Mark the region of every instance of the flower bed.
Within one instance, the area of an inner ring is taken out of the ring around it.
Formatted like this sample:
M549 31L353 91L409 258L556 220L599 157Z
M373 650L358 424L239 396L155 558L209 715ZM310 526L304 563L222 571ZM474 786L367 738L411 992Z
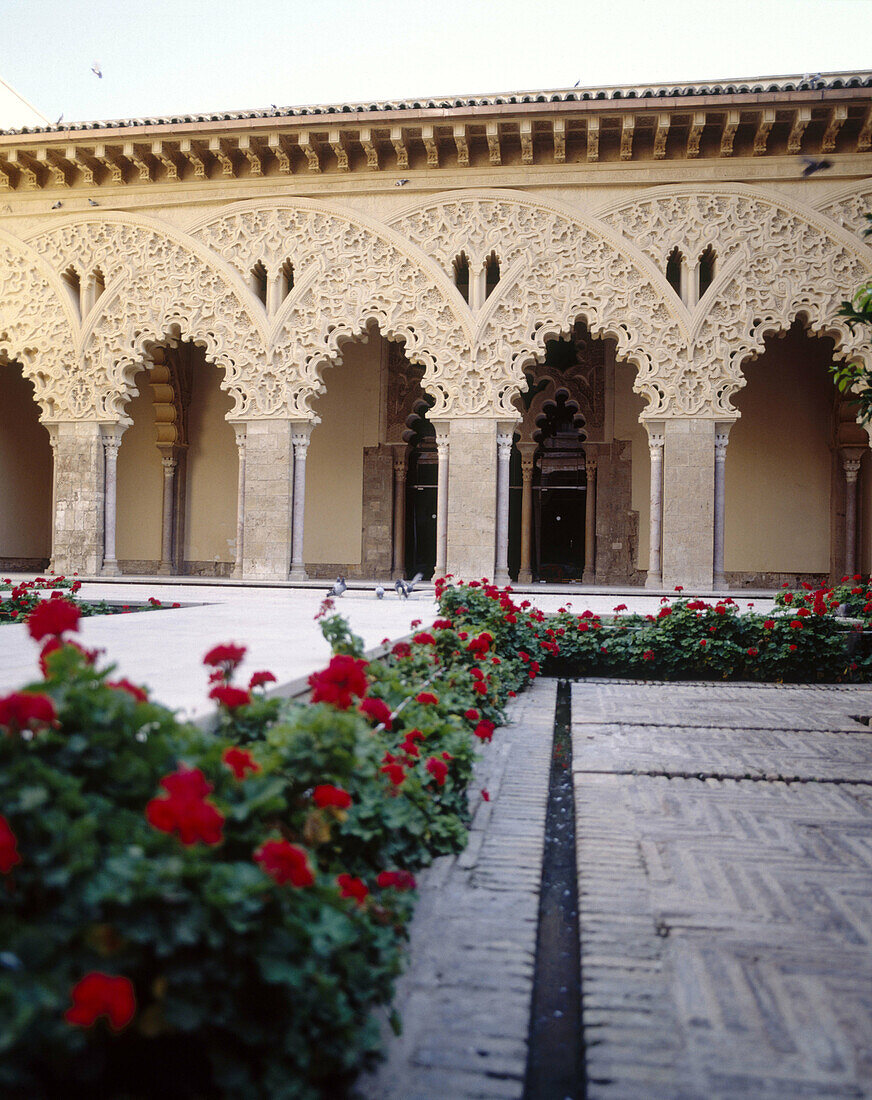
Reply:
M69 579L63 576L53 576L48 578L38 577L31 581L14 582L9 578L4 578L0 584L0 594L6 589L10 595L0 597L0 625L25 621L29 614L43 598L42 593L50 589L54 598L64 597L75 603L83 617L96 615L117 614L156 610L166 607L180 607L179 603L165 604L152 596L144 603L116 604L105 601L87 602L77 597L83 583L76 578Z
M117 679L73 642L78 609L63 598L42 601L29 615L30 631L42 645L42 679L0 700L0 1013L0 1093L12 1097L125 1096L274 1098L341 1095L354 1075L378 1050L378 1032L370 1009L390 1001L412 907L415 872L436 856L461 849L466 837L469 783L477 744L491 739L506 698L536 676L541 656L539 613L525 613L496 589L442 591L443 608L455 610L375 662L362 659L360 643L335 615L324 620L336 654L326 669L311 676L312 703L286 703L263 694L272 674L256 672L245 688L234 682L244 648L218 645L205 656L220 722L211 734L180 723L136 685Z

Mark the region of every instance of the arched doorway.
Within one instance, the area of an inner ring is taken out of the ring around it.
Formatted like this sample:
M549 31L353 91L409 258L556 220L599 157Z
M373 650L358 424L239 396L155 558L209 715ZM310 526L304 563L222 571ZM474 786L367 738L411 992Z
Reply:
M123 434L117 462L117 507L116 550L121 573L229 576L236 563L238 452L234 431L226 419L233 402L221 388L218 369L206 359L204 349L187 340L151 348L152 366L135 376L136 393L125 410L133 422Z
M582 579L585 561L585 536L587 481L584 441L583 418L565 390L558 390L554 399L545 403L537 425L538 448L536 452L533 479L533 569L535 579L563 583Z
M427 418L427 414L434 401L425 395L417 402L408 420L407 442L409 446L405 517L406 529L404 571L408 578L420 573L428 579L433 575L436 563L437 529L436 521L437 513L438 460L434 428Z
M43 572L48 567L51 551L53 461L49 434L39 419L39 407L34 399L34 385L24 377L20 363L0 360L0 568L5 570Z

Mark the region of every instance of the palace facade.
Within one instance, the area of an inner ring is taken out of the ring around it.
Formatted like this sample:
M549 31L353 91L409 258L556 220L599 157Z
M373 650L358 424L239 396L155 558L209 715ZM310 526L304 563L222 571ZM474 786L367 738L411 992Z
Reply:
M657 587L764 586L872 569L872 477L868 438L827 372L832 361L857 356L872 367L866 335L838 318L839 305L872 275L865 214L872 209L872 74L863 72L710 84L583 89L103 122L0 132L0 561L2 567L93 574L202 574L264 579L346 576L381 580L414 572Z

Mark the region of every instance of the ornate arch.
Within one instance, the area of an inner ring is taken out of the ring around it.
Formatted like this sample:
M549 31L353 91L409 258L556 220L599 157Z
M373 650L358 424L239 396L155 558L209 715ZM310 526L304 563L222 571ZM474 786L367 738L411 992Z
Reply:
M789 327L800 316L812 332L833 338L838 356L869 356L860 333L853 333L837 316L841 302L872 274L872 251L850 232L819 211L745 185L707 187L658 188L635 200L612 205L600 214L604 221L634 240L651 259L664 258L676 245L689 253L713 243L722 266L709 289L689 315L690 339L680 352L670 384L676 405L691 413L734 419L738 414L730 399L744 384L742 362L763 352L765 336Z
M0 229L0 354L21 362L24 376L32 382L44 422L60 419L64 409L86 407L90 401L90 390L77 353L76 322L71 305L56 273L26 244Z
M79 272L100 269L107 281L105 291L81 323L78 342L84 372L91 389L91 400L73 410L76 416L110 421L125 420L124 406L136 391L132 381L137 371L149 362L148 346L168 338L188 339L205 347L209 358L226 372L221 384L236 402L231 417L272 412L260 399L267 389L263 377L266 354L265 329L251 309L246 290L234 272L196 242L152 219L110 213L97 216L81 215L30 239L32 246L57 273L74 264Z
M502 278L476 319L470 358L462 384L476 387L490 374L495 380L500 415L514 416L513 398L525 384L524 367L543 360L547 340L568 334L577 320L584 318L592 335L615 338L618 355L638 367L635 389L648 399L647 415L662 415L670 411L670 395L660 381L688 339L685 321L671 302L672 292L663 273L641 252L612 229L558 203L510 191L466 192L436 197L396 215L389 224L437 259L447 272L457 253L483 257L495 250L500 257Z
M276 272L287 259L294 263L295 286L269 325L269 371L279 380L286 397L286 416L315 418L310 402L323 389L322 374L324 366L341 361L341 344L363 334L374 324L388 340L404 340L407 358L424 366L423 385L437 400L432 416L473 412L492 401L491 394L473 395L457 381L468 353L470 327L454 300L459 297L447 278L426 255L391 229L346 210L311 200L295 199L266 204L259 201L243 203L191 226L191 233L244 276L259 261L270 272Z

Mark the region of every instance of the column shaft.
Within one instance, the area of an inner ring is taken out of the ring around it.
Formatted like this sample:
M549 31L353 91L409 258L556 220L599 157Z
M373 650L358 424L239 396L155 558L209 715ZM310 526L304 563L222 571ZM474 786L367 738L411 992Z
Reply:
M117 473L117 458L124 427L115 424L102 426L102 439L104 451L104 491L105 509L104 532L104 551L102 571L103 575L118 576L120 572L116 558Z
M658 430L658 426L653 425L648 429L650 458L650 511L649 564L646 581L647 587L659 587L662 583L661 549L662 537L662 504L664 436L662 430Z
M513 432L510 426L508 430L500 429L497 434L497 486L496 519L495 560L494 578L496 584L505 585L509 583L508 563L510 466Z
M311 435L312 425L308 423L294 424L292 431L292 438L294 457L292 525L292 535L291 539L292 555L289 578L293 580L308 580L304 564L303 549L305 522L306 458Z
M596 509L597 469L596 460L592 458L587 458L586 463L587 482L586 487L584 569L582 581L585 584L594 584L596 577Z
M518 579L521 583L532 583L531 556L532 522L532 478L534 469L536 444L520 443L522 476L521 537L521 544L520 567Z
M437 474L437 509L435 577L443 577L447 570L448 491L449 467L449 429L447 424L436 427L437 455L438 459Z
M157 572L162 575L168 575L173 573L173 528L176 460L172 455L166 455L162 458L163 476L162 521L161 560Z
M727 444L730 425L717 425L715 437L714 502L713 563L713 584L716 589L723 589L727 587L724 568L725 524L725 465Z
M407 456L405 447L395 450L393 466L394 479L393 528L392 578L396 580L403 577L405 572L405 547Z
M238 450L237 514L236 537L236 559L233 573L233 577L243 577L244 538L245 520L245 498L246 428L245 424L234 425L236 441Z
M845 506L845 540L844 573L852 577L856 570L857 514L857 484L861 461L862 451L853 449L843 449L841 453L842 465L846 481Z

